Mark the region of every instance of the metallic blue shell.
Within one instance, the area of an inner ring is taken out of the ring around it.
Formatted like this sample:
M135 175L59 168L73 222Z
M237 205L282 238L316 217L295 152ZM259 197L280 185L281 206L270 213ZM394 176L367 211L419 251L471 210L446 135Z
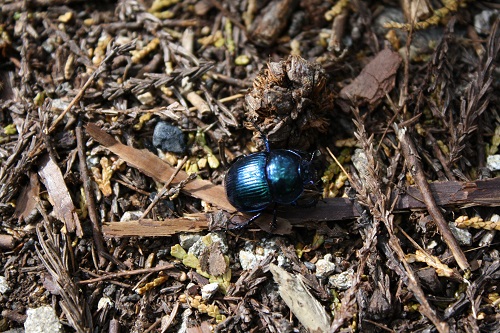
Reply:
M227 198L232 205L240 211L245 212L254 212L263 210L273 201L270 192L266 174L267 152L258 152L239 159L230 167L225 177L225 187Z
M226 175L225 180L225 188L227 197L230 203L241 212L255 212L263 210L272 203L285 204L290 204L297 200L303 191L304 182L309 180L304 179L300 168L304 168L303 158L294 151L277 149L270 151L254 153L239 159L231 166Z

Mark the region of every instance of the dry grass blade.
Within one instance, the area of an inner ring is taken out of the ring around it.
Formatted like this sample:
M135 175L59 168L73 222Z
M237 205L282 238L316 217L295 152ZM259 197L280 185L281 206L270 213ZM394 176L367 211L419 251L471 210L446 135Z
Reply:
M363 187L358 184L354 184L355 189L357 190L360 201L365 203L369 209L373 217L370 228L377 229L380 222L385 225L388 235L387 245L391 250L390 255L395 255L395 257L405 269L398 272L404 274L401 278L412 292L420 304L419 311L433 323L439 332L444 333L449 331L449 327L447 323L440 320L436 312L429 303L412 269L405 260L405 255L400 242L396 236L394 230L394 217L392 211L396 201L391 202L392 207L387 207L389 202L387 196L383 193L381 177L383 174L375 158L376 154L374 150L371 137L368 137L363 123L358 110L353 110L356 117L355 123L357 127L356 136L364 150L368 160ZM348 319L347 314L352 312L352 305L354 294L347 293L342 301L341 310L341 316L336 316L332 325L331 331L335 331L340 328L344 320ZM369 249L377 242L374 231L371 234L372 238L365 238L364 248ZM359 280L355 280L349 291L354 290ZM357 273L358 277L361 274L364 267L359 267Z
M466 89L465 96L462 100L460 106L460 118L456 128L453 125L450 129L452 135L450 144L449 165L455 163L461 158L461 153L466 146L469 138L472 133L477 130L477 122L479 117L487 108L490 101L491 95L487 93L495 79L495 73L492 72L495 69L494 60L497 56L500 49L500 39L498 29L500 18L497 18L492 27L492 30L489 36L486 51L479 63L477 70Z
M80 123L76 129L76 135L78 154L80 164L79 165L80 170L83 183L83 188L85 193L89 215L92 225L93 240L98 252L99 260L98 267L103 267L106 262L104 256L106 252L102 235L101 225L97 215L97 209L95 203L92 185L87 167L85 156L85 152L82 127Z
M87 333L91 331L92 325L92 318L86 302L80 292L78 287L70 276L67 266L66 268L59 252L56 248L56 242L55 237L59 236L52 231L51 222L43 209L39 204L38 208L43 217L43 226L45 230L43 231L40 223L36 229L38 240L40 247L36 246L36 253L51 276L56 287L56 291L62 298L59 304L71 326L79 333Z

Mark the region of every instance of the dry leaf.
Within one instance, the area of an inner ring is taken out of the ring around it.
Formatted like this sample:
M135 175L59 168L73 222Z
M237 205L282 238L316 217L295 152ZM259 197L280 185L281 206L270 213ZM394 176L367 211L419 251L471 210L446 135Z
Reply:
M205 249L199 258L200 262L200 266L203 271L208 273L214 276L219 276L225 273L227 269L227 265L222 252L220 248L220 242L215 242Z
M86 128L87 133L93 137L98 142L106 147L130 165L135 167L145 174L159 181L163 182L167 182L176 169L169 165L152 153L146 150L140 150L120 143L111 136L102 130L95 124L89 123ZM183 187L182 191L223 209L229 212L236 212L235 208L227 201L224 188L220 186L215 185L209 181L200 179L195 179L188 183ZM177 184L189 176L184 171L180 171L173 181L173 185Z
M402 60L398 53L385 48L368 64L354 80L352 83L342 89L340 96L345 99L359 100L364 103L368 103L370 106L374 106L382 98L384 98L387 93L393 89L395 82L396 74Z

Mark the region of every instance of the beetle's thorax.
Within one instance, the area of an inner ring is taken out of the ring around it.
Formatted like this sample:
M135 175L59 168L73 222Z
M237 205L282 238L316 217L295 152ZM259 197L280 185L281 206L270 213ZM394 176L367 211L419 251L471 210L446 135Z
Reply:
M295 201L299 197L303 190L303 182L300 170L300 167L302 159L298 154L292 151L278 149L269 152L266 167L267 179L272 196L277 204L289 204Z

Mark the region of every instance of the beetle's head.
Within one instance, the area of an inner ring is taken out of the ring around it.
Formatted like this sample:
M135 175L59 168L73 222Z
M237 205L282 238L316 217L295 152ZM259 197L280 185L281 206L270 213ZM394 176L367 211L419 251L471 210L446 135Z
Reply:
M315 169L312 164L312 159L314 158L314 154L310 159L303 159L300 164L300 167L299 172L303 182L304 187L305 186L313 185L316 183L317 179L317 174Z

